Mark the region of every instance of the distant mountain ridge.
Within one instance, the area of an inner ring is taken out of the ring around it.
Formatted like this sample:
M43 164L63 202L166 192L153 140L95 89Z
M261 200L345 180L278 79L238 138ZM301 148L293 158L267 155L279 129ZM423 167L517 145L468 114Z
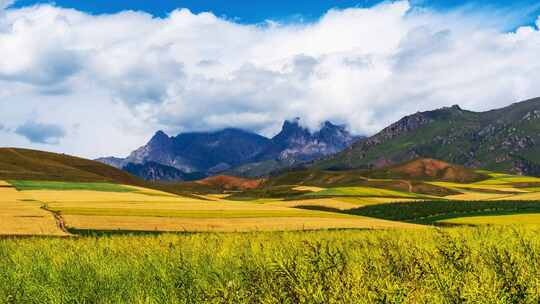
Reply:
M343 150L359 138L350 134L344 127L325 122L318 131L312 132L308 129L301 126L298 118L284 122L282 129L276 136L269 138L253 133L239 129L229 128L213 132L198 132L182 133L172 138L162 131L158 131L147 144L134 151L126 159L110 157L97 159L97 161L125 170L147 180L161 180L166 181L191 180L205 175L209 176L224 172L236 175L251 176L259 176L267 174L277 169L295 164L314 160Z
M483 112L476 112L464 110L457 105L436 110L416 113L405 117L389 126L373 136L359 141L337 154L315 163L312 167L323 169L358 169L379 168L423 157L437 159L471 168L481 168L496 171L525 175L540 176L540 97L513 104L504 108Z

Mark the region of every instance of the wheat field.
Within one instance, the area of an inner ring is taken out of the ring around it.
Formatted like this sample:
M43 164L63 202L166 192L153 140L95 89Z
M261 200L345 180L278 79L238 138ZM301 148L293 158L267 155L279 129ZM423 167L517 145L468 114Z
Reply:
M33 200L23 192L20 192L13 188L6 182L0 182L0 235L53 235L57 236L66 235L58 226L54 217L51 213L41 209L41 204Z

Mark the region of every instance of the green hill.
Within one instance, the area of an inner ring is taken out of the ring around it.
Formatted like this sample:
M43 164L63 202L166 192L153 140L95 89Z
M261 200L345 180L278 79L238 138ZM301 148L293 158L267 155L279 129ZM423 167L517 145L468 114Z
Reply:
M464 110L457 106L449 107L427 112L421 112L405 117L373 136L358 142L343 152L314 164L315 169L338 169L379 168L419 158L432 158L473 168L481 168L494 171L525 175L540 176L540 115L540 97L499 109L485 112L475 112Z

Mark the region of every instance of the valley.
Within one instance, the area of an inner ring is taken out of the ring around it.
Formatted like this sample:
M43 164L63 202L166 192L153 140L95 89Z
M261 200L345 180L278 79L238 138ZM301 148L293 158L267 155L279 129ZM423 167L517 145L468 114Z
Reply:
M162 232L234 232L333 229L377 229L418 228L429 229L429 225L438 225L440 221L424 219L435 216L444 218L443 223L459 223L462 217L480 214L485 217L477 223L496 224L497 220L489 221L491 215L540 211L540 186L540 178L513 175L474 170L431 159L419 159L399 165L380 169L360 171L333 171L309 170L293 171L272 177L255 180L224 176L217 176L198 181L163 185L142 182L132 179L140 185L95 181L3 180L1 188L4 208L0 214L6 219L0 231L3 235L48 235L74 235L95 232ZM433 214L427 213L419 218L407 216L407 207L438 211ZM103 180L122 175L121 171L94 171ZM58 166L73 160L66 156L56 159ZM20 166L11 173L4 171L6 176L17 176ZM394 210L400 210L400 217L392 216ZM89 173L81 169L80 177ZM12 154L15 150L8 150L4 154ZM29 155L36 152L22 151Z

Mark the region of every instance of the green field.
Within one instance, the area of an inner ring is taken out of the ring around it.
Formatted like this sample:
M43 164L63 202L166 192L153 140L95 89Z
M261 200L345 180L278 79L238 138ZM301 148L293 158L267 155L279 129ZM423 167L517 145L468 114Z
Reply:
M389 220L402 221L426 224L432 224L445 219L466 217L484 215L503 215L525 213L525 214L536 213L540 213L540 201L419 201L417 202L404 202L369 205L355 209L347 210L346 213ZM514 223L519 225L519 222Z
M309 193L302 195L302 198L327 197L377 197L400 198L427 198L427 196L419 194L402 192L378 188L368 187L337 187L335 188L331 188L316 192Z
M122 185L110 183L96 183L68 182L46 181L38 181L16 180L10 180L9 183L14 186L17 190L21 191L40 190L61 190L65 191L74 190L86 190L90 191L111 192L133 192L137 190L134 188Z
M68 239L49 239L37 238L0 240L0 302L5 303L538 303L540 299L540 230L517 228L448 228L443 230L403 231L343 231L280 233L250 233L126 236L83 237Z

